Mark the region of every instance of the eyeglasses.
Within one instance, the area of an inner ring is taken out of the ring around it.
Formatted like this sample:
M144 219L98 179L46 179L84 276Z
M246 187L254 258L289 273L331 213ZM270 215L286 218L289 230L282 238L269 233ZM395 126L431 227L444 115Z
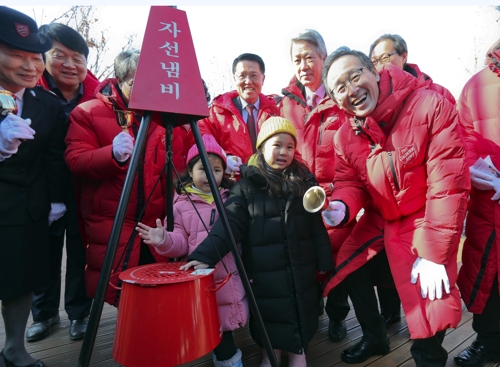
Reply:
M128 85L128 86L132 88L134 83L134 78L133 78L129 81L125 81L124 79L124 83Z
M386 54L384 55L378 59L373 59L371 60L375 67L378 63L384 64L388 63L390 61L390 57L398 53L396 51L388 54Z
M355 71L351 73L344 84L339 84L335 86L335 90L333 89L331 90L331 94L333 94L338 100L342 99L346 96L348 91L347 86L347 84L351 84L353 86L357 86L360 82L362 78L364 67L362 68L356 69Z
M254 73L249 75L244 74L236 75L234 76L241 82L245 81L248 77L252 82L255 82L259 80L259 77L263 74Z

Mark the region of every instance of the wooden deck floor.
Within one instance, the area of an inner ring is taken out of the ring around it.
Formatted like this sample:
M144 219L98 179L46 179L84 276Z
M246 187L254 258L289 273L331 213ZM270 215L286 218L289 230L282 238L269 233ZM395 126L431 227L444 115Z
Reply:
M55 325L51 334L44 340L33 343L27 343L28 350L34 357L42 359L49 367L76 367L82 341L71 342L68 335L69 322L63 309L61 313L61 322ZM311 342L307 358L309 367L344 366L349 365L341 361L340 354L345 348L357 342L361 336L361 330L352 310L347 317L348 334L345 340L339 343L334 343L328 340L328 319L325 315L321 316L317 333ZM384 367L401 366L407 367L415 365L411 357L410 350L411 343L405 319L400 322L392 325L388 331L390 336L391 350L387 356L375 356L359 366ZM121 366L113 360L111 353L113 342L117 310L107 304L104 308L90 366L97 367L116 367ZM444 341L444 346L449 354L447 366L454 366L453 357L474 340L475 334L472 328L472 315L464 309L462 320L458 328L453 330L449 330ZM236 345L243 351L243 362L245 367L258 367L261 359L261 350L252 340L248 329L244 328L235 332ZM181 366L209 367L213 366L210 355L206 355L197 360ZM5 338L3 323L0 318L0 346L2 346ZM285 356L282 367L289 366ZM488 367L496 366L500 367L500 364L489 363ZM0 358L0 367L5 367L3 362ZM28 326L32 323L30 319Z
M82 341L70 341L68 333L69 321L62 305L60 311L61 321L53 327L53 331L48 337L41 341L33 343L26 343L28 351L36 358L42 359L50 367L77 367ZM341 352L349 346L359 341L362 333L352 308L347 318L347 325L348 331L346 339L338 343L331 342L328 338L328 319L326 315L320 316L319 327L310 345L307 357L309 367L349 366L340 359ZM356 366L385 367L397 366L408 367L415 365L411 357L410 351L411 343L405 317L401 322L391 325L388 331L390 337L391 349L390 353L385 356L374 356L364 363ZM120 367L112 358L112 350L117 313L117 309L105 304L93 352L91 363L91 367ZM470 344L475 338L475 333L472 328L472 315L464 308L461 322L458 328L449 330L443 344L449 354L447 366L456 366L453 361L453 357ZM261 360L261 349L253 342L247 327L235 332L237 347L243 351L243 363L245 367L258 367ZM195 361L182 365L182 367L212 367L211 355L207 354ZM3 321L0 317L0 349L3 348L5 337ZM282 367L288 367L288 359L284 356ZM488 363L488 367L500 367L500 363ZM0 357L0 367L5 367L2 359ZM32 321L30 317L28 328Z

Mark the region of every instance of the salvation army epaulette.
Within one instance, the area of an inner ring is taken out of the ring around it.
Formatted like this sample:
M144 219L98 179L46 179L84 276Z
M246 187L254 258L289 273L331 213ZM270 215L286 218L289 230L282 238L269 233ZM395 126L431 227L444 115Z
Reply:
M31 93L35 98L38 91L44 92L58 99L58 97L55 93L50 90L46 89L45 87L40 85L36 85L31 91Z

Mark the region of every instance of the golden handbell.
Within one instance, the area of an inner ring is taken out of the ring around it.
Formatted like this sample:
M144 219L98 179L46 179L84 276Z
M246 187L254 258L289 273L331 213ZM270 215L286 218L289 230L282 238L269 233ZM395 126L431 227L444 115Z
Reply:
M18 107L16 103L15 95L12 93L6 90L0 90L0 115L6 116L7 114L11 113L15 115L17 115L18 111Z
M128 128L131 127L134 117L135 113L133 111L123 110L115 110L116 114L118 117L118 123L122 128L124 132L128 133Z
M329 205L329 203L327 199L326 194L323 188L319 186L314 186L309 188L304 195L303 200L303 205L306 211L313 213L317 212L321 210L325 210Z

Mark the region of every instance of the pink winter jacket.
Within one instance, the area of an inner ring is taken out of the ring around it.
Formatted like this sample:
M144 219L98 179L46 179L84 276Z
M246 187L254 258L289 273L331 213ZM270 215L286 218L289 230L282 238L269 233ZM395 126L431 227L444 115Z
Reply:
M180 195L176 194L174 198L174 228L173 232L165 232L164 240L155 247L156 252L163 256L171 258L178 257L184 261L198 246L207 236L206 230L186 194ZM223 286L216 293L222 327L224 331L234 330L246 325L250 313L246 296L232 253L228 253L222 260L229 271L234 273L227 283ZM210 204L193 193L190 197L209 231L219 217L215 203ZM217 286L223 281L227 274L221 262L216 265L214 277ZM227 199L230 190L221 189L220 194L223 201Z

